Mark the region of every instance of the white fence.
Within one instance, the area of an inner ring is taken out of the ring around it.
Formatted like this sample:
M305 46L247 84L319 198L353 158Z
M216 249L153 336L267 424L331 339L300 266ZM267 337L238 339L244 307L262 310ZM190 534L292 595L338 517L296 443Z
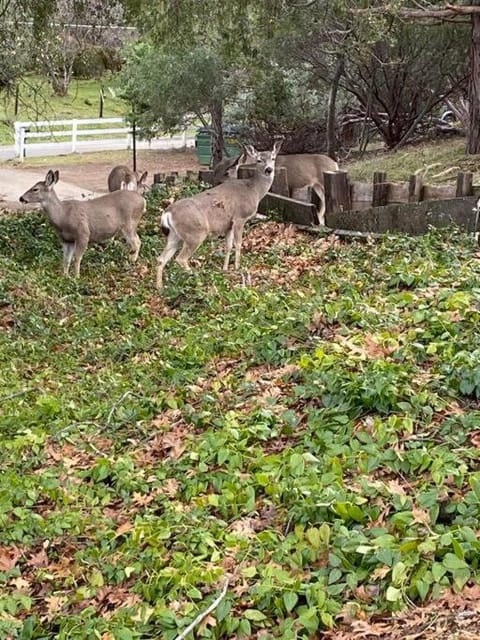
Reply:
M130 149L132 145L132 130L126 124L123 118L98 118L92 119L55 120L47 121L18 121L14 123L15 149L15 156L22 161L27 154L27 147L49 147L54 146L58 148L58 153L72 153L86 151L112 149ZM192 138L187 138L186 131L177 136L158 138L156 140L158 144L147 143L147 148L153 146L159 148L183 148L192 144ZM78 140L83 137L89 140ZM91 125L97 125L93 129ZM139 145L144 147L145 143Z

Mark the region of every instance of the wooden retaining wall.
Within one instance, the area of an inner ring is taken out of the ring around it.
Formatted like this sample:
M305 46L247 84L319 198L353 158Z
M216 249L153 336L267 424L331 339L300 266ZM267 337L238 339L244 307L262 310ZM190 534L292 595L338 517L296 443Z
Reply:
M398 232L416 235L426 233L430 227L444 227L454 224L469 232L474 232L476 215L474 208L480 193L480 187L472 184L472 173L459 173L454 184L444 185L434 185L424 184L422 175L412 175L407 183L388 182L386 172L375 172L371 183L350 182L346 171L324 173L326 224L328 228L353 234ZM259 212L266 215L273 213L285 221L304 226L318 226L318 197L310 190L305 190L305 200L296 200L288 197L288 176L284 167L276 172L272 189L259 204ZM198 173L188 172L187 178L198 178L207 183L212 183L213 171L203 170ZM178 175L174 171L170 175L154 174L154 181L175 184L178 180ZM240 168L239 178L250 177L252 169Z

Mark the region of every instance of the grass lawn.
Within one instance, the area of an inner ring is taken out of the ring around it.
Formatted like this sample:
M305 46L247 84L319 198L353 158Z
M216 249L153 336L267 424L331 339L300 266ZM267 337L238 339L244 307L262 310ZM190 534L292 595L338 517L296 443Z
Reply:
M471 171L474 175L474 184L480 184L480 157L465 154L466 140L462 137L454 138L441 138L435 141L427 141L406 147L395 152L375 152L358 161L346 161L343 165L349 173L349 179L357 181L371 181L374 171L382 170L387 172L387 181L407 181L412 174L419 172L424 175L424 182L429 184L450 183L454 184L458 171Z
M229 584L217 608L194 629L199 638L316 638L344 638L361 629L364 637L390 637L394 622L380 623L380 616L411 607L401 634L415 633L422 606L437 598L445 611L454 602L478 602L480 503L480 351L477 344L480 315L480 263L473 239L452 229L417 238L387 238L374 244L343 244L306 235L274 222L251 226L246 233L242 265L249 275L221 273L220 244L207 242L198 253L198 267L188 276L173 263L167 270L163 295L153 288L155 258L163 246L158 227L158 209L171 194L162 193L152 202L141 232L143 244L138 265L126 268L126 250L121 240L87 250L79 281L60 276L61 248L40 212L0 217L0 382L0 469L0 637L16 639L174 639Z
M4 96L0 106L0 144L13 144L13 121L18 120L38 120L84 118L98 118L100 114L100 91L103 86L104 98L103 117L122 117L128 112L127 104L116 96L115 81L112 76L106 76L102 81L96 80L85 80L75 79L71 82L67 96L63 97L56 96L46 80L37 76L26 77L20 84L19 95L19 110L15 116L15 102L14 95L10 94Z

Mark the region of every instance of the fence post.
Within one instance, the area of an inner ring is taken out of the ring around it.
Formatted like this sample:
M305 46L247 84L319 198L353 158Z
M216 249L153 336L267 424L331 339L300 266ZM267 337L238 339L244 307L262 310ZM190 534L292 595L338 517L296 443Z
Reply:
M420 174L412 174L409 179L409 183L408 202L419 202L422 200L423 190L423 176Z
M277 167L275 170L274 178L271 189L271 192L280 195L284 196L289 197L288 178L287 171L286 167Z
M324 172L325 206L325 214L337 213L342 211L351 210L351 201L350 186L348 180L348 176L347 172L341 171L335 172ZM328 227L328 221L326 223Z
M25 142L26 132L24 127L20 127L19 132L19 153L20 161L23 162L25 155Z
M456 197L460 197L473 195L473 174L470 172L462 172L457 174L456 193Z
M77 141L77 120L73 118L72 123L72 153L76 153Z
M379 206L383 206L387 204L387 195L388 185L386 181L387 177L386 172L374 172L373 177L373 189L372 206L375 207Z
M18 157L20 156L20 129L19 124L16 120L14 123L14 140L15 156Z

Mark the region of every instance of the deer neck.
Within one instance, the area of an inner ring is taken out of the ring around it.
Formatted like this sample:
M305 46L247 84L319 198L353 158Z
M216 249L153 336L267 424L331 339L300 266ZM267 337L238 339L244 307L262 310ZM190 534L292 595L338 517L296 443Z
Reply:
M268 176L262 174L258 174L251 179L251 188L255 191L257 195L259 200L264 197L271 187L273 182L274 176L274 171Z
M63 207L62 203L53 189L46 195L46 196L41 203L42 206L46 212L48 217L54 226L60 226L63 221L64 221L65 217L64 207Z

